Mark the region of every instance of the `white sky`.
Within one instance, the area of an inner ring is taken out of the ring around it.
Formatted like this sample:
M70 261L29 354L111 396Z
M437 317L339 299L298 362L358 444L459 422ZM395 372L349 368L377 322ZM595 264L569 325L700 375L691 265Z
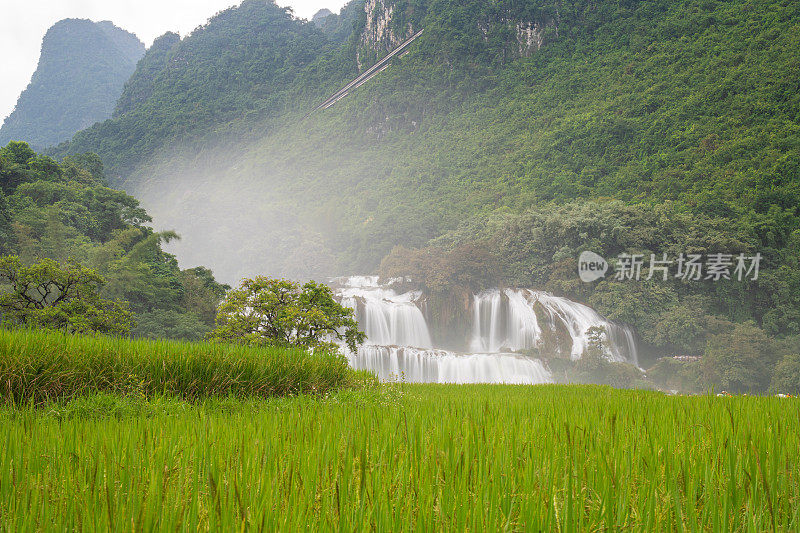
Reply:
M238 5L242 0L0 0L0 49L3 59L0 69L0 123L10 114L20 93L28 84L37 64L43 37L48 28L56 22L65 18L86 18L96 21L109 20L119 27L135 34L149 48L154 38L168 31L176 31L183 37L216 13L233 5ZM278 5L291 6L297 16L308 19L320 9L327 8L337 14L347 0L275 0Z

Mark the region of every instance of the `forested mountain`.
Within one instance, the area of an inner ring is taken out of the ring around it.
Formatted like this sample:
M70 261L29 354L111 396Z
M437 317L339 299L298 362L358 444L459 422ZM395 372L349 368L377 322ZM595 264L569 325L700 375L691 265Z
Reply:
M777 339L798 334L800 222L800 4L778 0L502 1L369 0L353 2L320 25L300 21L268 2L250 1L220 14L185 39L148 52L112 119L80 133L57 153L96 151L109 164L109 174L146 205L160 227L174 228L185 237L174 249L182 260L212 265L228 281L257 272L305 277L376 270L385 256L384 271L395 273L399 265L433 275L430 285L482 287L509 284L541 287L592 303L603 313L634 325L656 353L700 353L711 335L748 320ZM586 248L602 253L763 253L762 278L749 283L623 283L608 279L587 286L576 279L577 254ZM308 114L321 101L418 30L423 35L385 71L329 109Z
M52 26L44 36L38 66L28 86L21 94L14 110L0 129L0 147L12 140L23 140L39 148L48 147L69 139L77 132L109 117L126 81L132 74L137 63L146 49L136 36L115 26L110 21L96 22L79 19L65 19Z
M112 172L127 174L146 158L175 142L205 135L224 136L238 130L230 123L257 124L283 113L286 108L297 103L298 93L319 91L318 83L336 72L335 78L324 82L333 88L350 73L355 71L355 64L348 68L342 58L330 73L317 73L306 68L325 54L334 52L339 45L313 24L294 19L285 9L265 1L247 1L240 6L223 11L181 42L175 34L166 34L155 41L126 85L112 119L79 133L62 152L80 150L82 146L92 146L92 151L99 151Z

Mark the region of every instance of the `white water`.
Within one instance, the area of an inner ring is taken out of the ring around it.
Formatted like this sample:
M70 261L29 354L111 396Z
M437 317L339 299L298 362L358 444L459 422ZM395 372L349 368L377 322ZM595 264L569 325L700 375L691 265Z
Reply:
M410 292L398 295L395 291L379 285L377 276L356 276L348 279L347 284L337 292L342 297L342 304L356 310L356 318L367 335L369 345L398 345L422 348L433 348L425 318L415 302L422 296L419 292Z
M610 322L588 306L541 291L525 289L507 289L503 291L495 289L475 295L473 301L473 332L470 346L473 351L487 351L492 352L525 350L544 347L543 331L557 336L560 330L568 334L570 343L569 354L573 360L580 358L588 343L587 329L599 326L607 331L606 356L612 361L637 363L636 348L632 333L628 328ZM537 317L536 308L540 311Z
M410 382L457 383L500 383L535 384L552 382L552 376L541 361L535 358L509 352L538 348L542 351L552 350L553 339L558 339L557 346L573 359L580 358L588 342L587 330L594 326L604 327L607 333L607 356L610 360L636 362L636 348L632 332L628 328L609 322L588 306L543 292L523 289L490 290L473 297L472 337L469 344L471 353L463 354L435 348L423 313L424 297L419 291L398 293L389 286L379 284L377 276L357 276L336 280L339 286L335 291L344 305L355 309L358 323L368 336L367 342L355 353L345 350L349 361L354 368L372 370L382 380L402 380Z
M353 368L371 370L383 381L394 381L437 383L497 383L520 384L539 384L552 382L551 374L538 359L511 354L458 354L449 351L432 349L424 350L411 347L365 345L360 348L356 354L350 354L348 360Z

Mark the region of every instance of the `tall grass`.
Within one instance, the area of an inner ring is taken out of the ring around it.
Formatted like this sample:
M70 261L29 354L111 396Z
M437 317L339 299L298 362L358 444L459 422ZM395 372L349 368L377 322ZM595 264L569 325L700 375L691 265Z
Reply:
M80 336L33 330L0 330L0 394L5 401L16 405L60 401L78 396L100 392L151 397L156 395L173 396L192 401L215 396L268 397L299 393L325 393L351 383L356 375L342 358L325 355L313 355L301 350L276 348L260 349L231 345L166 341L134 341L120 338Z
M763 397L667 397L659 393L576 386L403 386L401 395L344 391L324 400L308 396L262 402L243 402L241 411L209 402L146 417L54 419L35 409L0 413L0 523L8 530L63 530L344 531L590 531L613 530L656 531L767 531L800 529L800 409L794 400Z

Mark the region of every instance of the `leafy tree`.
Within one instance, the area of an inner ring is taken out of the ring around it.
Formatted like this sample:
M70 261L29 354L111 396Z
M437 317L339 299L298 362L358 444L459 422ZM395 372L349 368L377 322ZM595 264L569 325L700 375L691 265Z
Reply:
M35 153L26 142L11 141L8 145L0 149L0 186L5 194L9 194L15 190L17 186L32 179L31 172L28 166L28 162L35 157Z
M332 348L334 339L342 340L353 351L366 339L365 334L359 330L352 310L341 305L334 300L332 292L328 286L309 281L302 285L296 282L259 276L253 279L244 279L239 288L230 291L221 305L217 314L216 327L208 336L214 340L259 345L292 345L313 348Z
M201 266L183 270L180 276L183 289L183 307L196 315L201 322L213 328L218 305L232 287L226 284L222 284L216 281L211 270Z
M706 381L729 392L739 393L746 392L761 392L766 390L770 382L771 369L776 355L774 342L759 328L752 321L735 325L730 331L713 335L708 340L702 364Z
M588 343L580 358L572 367L567 369L568 380L574 382L610 385L619 388L631 388L643 385L643 376L641 371L633 365L608 361L605 355L606 351L605 342L608 335L604 327L594 326L587 330Z
M586 331L588 339L586 347L576 365L576 371L588 382L601 378L603 371L605 360L605 350L604 341L607 335L605 328L597 326L593 326Z
M104 281L95 271L76 264L62 265L50 258L26 267L17 256L2 256L0 260L0 278L10 289L0 295L0 310L3 322L9 324L56 329L73 333L97 332L121 335L129 333L131 327L131 315L125 303L100 298L99 293Z
M774 369L770 388L778 392L791 394L795 395L800 394L800 354L790 354L783 357L777 364Z
M129 301L133 311L137 313L150 312L157 309L177 310L181 309L183 292L177 260L173 255L165 253L161 247L163 243L179 237L173 232L163 232L157 233L147 230L141 230L134 243L122 254L108 265L105 274L109 282L105 292L109 296Z
M12 216L9 206L4 194L0 191L0 254L5 253L10 253L16 243L13 235Z

